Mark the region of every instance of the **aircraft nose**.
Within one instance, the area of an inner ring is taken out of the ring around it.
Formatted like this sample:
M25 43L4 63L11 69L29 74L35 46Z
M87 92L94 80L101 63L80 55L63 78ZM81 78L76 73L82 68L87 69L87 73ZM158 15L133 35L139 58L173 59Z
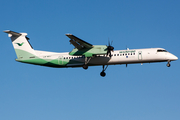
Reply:
M172 60L178 60L178 57L174 55L173 55L171 59Z
M178 60L178 57L176 56L173 58L176 60Z
M171 61L179 60L178 59L178 57L170 53L166 55L168 56L166 58Z

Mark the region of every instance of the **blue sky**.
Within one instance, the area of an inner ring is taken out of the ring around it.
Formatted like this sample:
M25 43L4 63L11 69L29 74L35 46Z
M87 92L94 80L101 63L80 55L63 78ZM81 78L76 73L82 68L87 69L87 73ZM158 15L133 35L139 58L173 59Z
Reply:
M179 71L180 65L179 60L171 63L171 67L167 68L165 63L138 64L130 65L126 68L125 65L113 65L108 67L106 77L102 78L99 74L103 66L91 67L87 70L80 68L65 68L61 69L30 65L16 62L15 60L16 56L10 40L3 31L6 30L11 30L19 32L26 32L34 49L58 52L70 52L74 47L69 43L69 39L64 34L71 33L92 44L100 45L104 45L108 44L108 38L113 41L113 45L116 50L128 47L131 49L142 48L149 48L160 47L164 48L180 58L180 33L180 6L180 2L176 0L134 0L130 1L124 0L91 0L87 1L79 0L70 0L66 1L52 0L51 1L45 0L33 1L35 0L9 0L7 1L1 1L0 8L0 13L1 17L0 22L1 34L0 32L1 48L0 98L0 120L41 120L85 120L117 120L121 119L126 120L157 120L161 119L166 120L172 119L179 120L180 116L180 76Z

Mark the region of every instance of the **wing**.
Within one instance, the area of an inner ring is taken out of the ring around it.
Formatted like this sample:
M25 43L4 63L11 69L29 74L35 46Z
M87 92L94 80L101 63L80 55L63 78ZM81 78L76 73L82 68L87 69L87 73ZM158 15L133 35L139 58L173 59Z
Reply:
M93 45L82 40L75 36L71 34L67 34L65 35L71 39L70 42L70 43L74 45L76 49L77 48L78 50L85 49L89 49L93 48Z

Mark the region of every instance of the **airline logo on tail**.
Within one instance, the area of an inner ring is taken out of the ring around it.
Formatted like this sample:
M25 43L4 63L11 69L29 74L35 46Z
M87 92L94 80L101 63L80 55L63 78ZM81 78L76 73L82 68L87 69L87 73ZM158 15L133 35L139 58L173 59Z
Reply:
M20 46L21 46L25 43L23 42L21 43L15 43Z

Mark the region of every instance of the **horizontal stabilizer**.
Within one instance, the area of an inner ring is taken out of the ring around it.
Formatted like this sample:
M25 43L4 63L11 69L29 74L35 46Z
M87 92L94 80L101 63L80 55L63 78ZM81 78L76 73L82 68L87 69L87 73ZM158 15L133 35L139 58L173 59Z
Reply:
M7 30L3 32L10 34L14 36L21 36L23 34L19 33L13 31Z
M8 33L8 35L9 37L14 36L18 37L22 35L26 37L27 40L29 40L29 38L25 36L27 36L27 33L19 33L9 30L7 30L3 32Z

